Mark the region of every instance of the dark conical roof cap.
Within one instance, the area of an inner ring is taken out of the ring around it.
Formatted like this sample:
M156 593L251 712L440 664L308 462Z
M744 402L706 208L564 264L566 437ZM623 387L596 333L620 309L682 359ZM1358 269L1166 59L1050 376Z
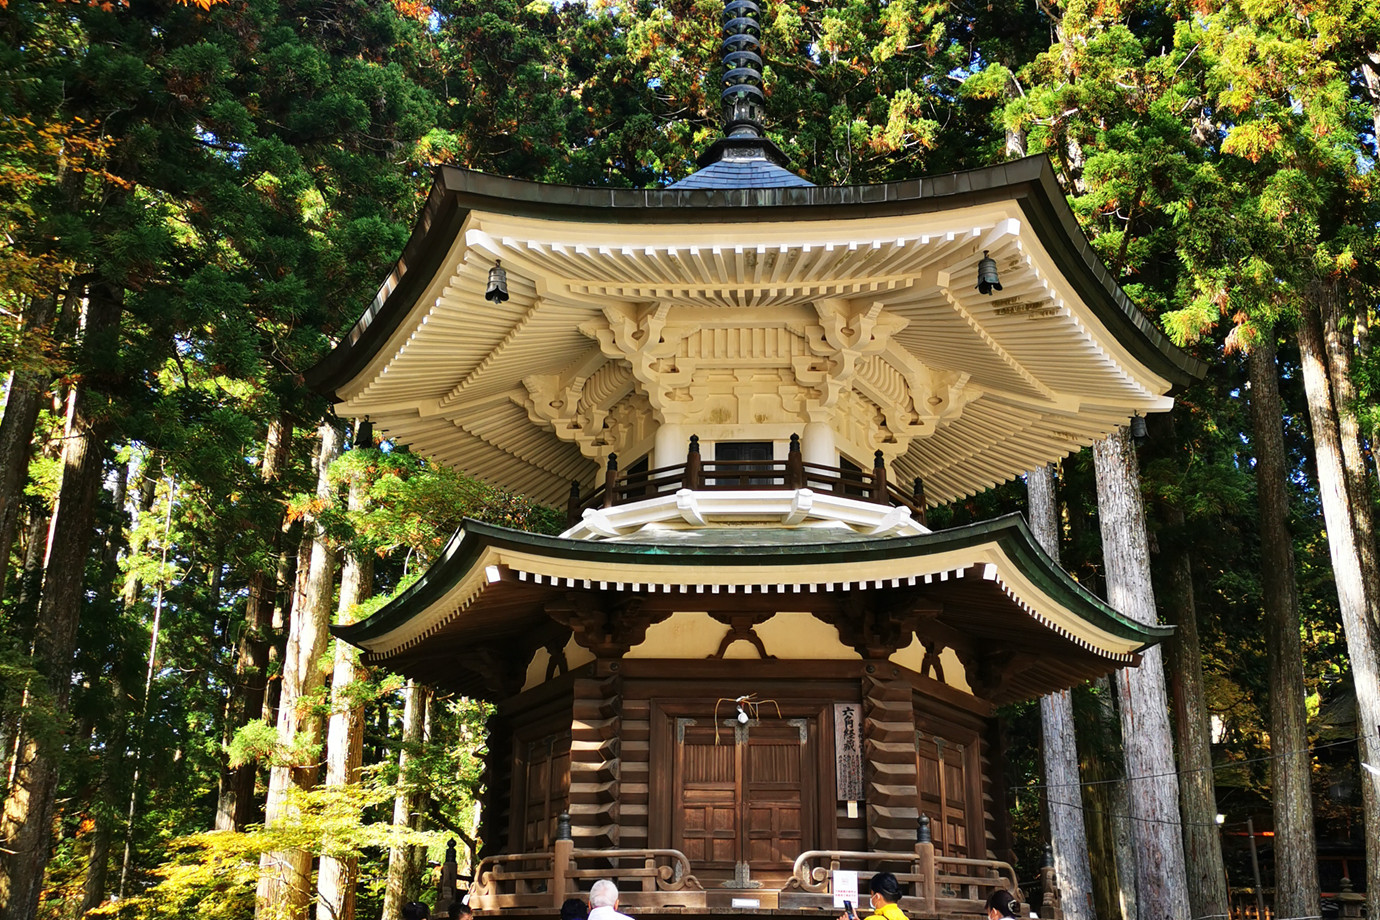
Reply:
M810 187L811 183L790 171L784 153L765 136L763 125L765 98L763 86L759 15L760 8L756 0L727 0L723 12L723 34L724 70L721 100L723 111L723 136L697 159L700 170L671 185L672 189L712 189Z

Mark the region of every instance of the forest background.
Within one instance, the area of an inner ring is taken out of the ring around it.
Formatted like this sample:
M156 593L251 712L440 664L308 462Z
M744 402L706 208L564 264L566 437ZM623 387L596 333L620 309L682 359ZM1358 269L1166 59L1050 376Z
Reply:
M326 418L301 376L360 314L399 252L439 162L552 183L654 187L684 176L717 132L720 0L553 3L542 0L228 0L199 4L0 0L0 368L7 376L0 428L0 746L6 766L0 917L252 915L291 910L263 897L260 861L319 858L317 915L396 917L400 903L429 890L447 838L473 854L485 708L358 669L349 649L325 645L324 624L364 617L423 570L464 516L552 532L558 516ZM1373 527L1380 372L1369 335L1375 318L1380 11L1356 0L1191 2L768 0L763 5L769 133L800 173L817 184L859 184L980 166L1027 153L1049 154L1099 255L1139 306L1211 366L1169 417L1156 417L1139 456L1161 616L1181 627L1168 652L1182 777L1206 786L1209 804L1185 802L1185 840L1221 811L1232 887L1250 886L1241 835L1271 829L1274 864L1324 866L1305 898L1336 888L1340 852L1377 912L1377 856L1359 857L1380 802L1360 766L1356 672L1372 674L1380 620ZM1121 914L1115 867L1119 740L1106 688L1074 695L1099 917ZM1094 591L1104 591L1092 453L1084 450L1059 468L1057 538L1064 565ZM1021 879L1036 877L1052 796L1041 782L1039 708L1008 712ZM932 527L1025 508L1022 482L931 512ZM1194 761L1193 728L1211 727L1210 762ZM1302 764L1303 792L1281 780L1288 759ZM1307 829L1276 827L1280 801Z

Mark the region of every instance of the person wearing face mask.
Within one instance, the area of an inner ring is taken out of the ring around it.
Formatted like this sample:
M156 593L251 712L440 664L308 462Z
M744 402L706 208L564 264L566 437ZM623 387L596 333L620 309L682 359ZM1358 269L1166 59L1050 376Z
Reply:
M864 920L907 920L906 916L897 903L902 896L900 885L895 875L889 872L880 872L873 875L869 882L870 897L869 904L873 912ZM844 915L837 920L858 920Z

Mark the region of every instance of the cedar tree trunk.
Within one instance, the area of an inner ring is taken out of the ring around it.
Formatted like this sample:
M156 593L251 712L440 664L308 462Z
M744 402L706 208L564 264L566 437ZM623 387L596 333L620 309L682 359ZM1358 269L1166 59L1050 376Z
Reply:
M30 688L26 706L43 708L41 715L24 717L13 776L0 821L0 920L29 920L36 915L46 866L51 855L53 818L62 740L60 728L66 722L78 623L85 598L83 574L91 549L111 416L102 403L90 369L105 365L118 351L118 329L122 309L119 290L100 283L89 290L83 352L87 371L71 390L62 454L63 470L57 505L51 520L41 596L34 641L33 662L42 678Z
M278 590L274 579L259 567L250 575L245 610L245 623L238 640L235 671L227 730L229 736L262 714L268 666L268 631ZM256 819L257 805L254 794L259 765L250 761L230 770L217 810L215 830L242 830ZM268 427L260 475L266 485L276 482L287 463L291 431L291 424L282 418L272 421ZM279 526L272 531L270 549L276 558L282 524L279 520Z
M1315 304L1303 302L1297 334L1315 453L1319 488L1341 614L1357 701L1359 748L1362 762L1380 766L1380 661L1377 656L1377 636L1370 617L1370 605L1356 542L1336 414L1334 409L1318 313ZM1373 917L1380 916L1380 818L1380 777L1362 768L1363 819L1367 834L1366 874L1368 914Z
M1188 897L1194 917L1224 916L1229 911L1219 827L1215 823L1217 808L1211 750L1211 726L1208 718L1192 566L1186 539L1175 539L1185 531L1183 509L1174 503L1164 509L1167 522L1177 534L1159 543L1173 545L1165 554L1167 596L1165 605L1178 631L1167 644L1175 718L1174 725L1178 747L1184 827L1184 843L1188 882Z
M11 374L0 424L0 597L3 597L10 553L19 525L19 514L28 477L30 453L36 423L47 393L51 375L39 369L21 366ZM24 322L26 332L40 329L52 322L56 311L57 297L54 293L33 303Z
M1307 915L1319 910L1320 899L1313 807L1310 786L1311 770L1293 543L1288 527L1289 499L1287 488L1288 467L1282 429L1284 411L1278 385L1275 332L1268 329L1247 358L1260 525L1261 567L1269 674L1270 744L1273 752L1272 797L1274 821L1275 913L1283 917Z
M1137 916L1142 920L1179 920L1190 916L1179 804L1179 792L1169 720L1162 650L1154 645L1143 653L1140 667L1120 669L1116 675L1129 798L1136 844ZM1148 541L1140 491L1138 463L1125 426L1094 446L1099 515L1109 603L1124 614L1141 623L1152 624L1158 621L1150 575Z
M331 712L327 731L325 786L341 786L357 782L363 751L364 705L351 695L352 684L363 674L358 662L358 651L338 638L335 643L334 665L331 681ZM323 854L318 871L318 900L317 917L321 920L353 920L355 911L355 892L358 876L358 859L354 855L341 859ZM354 621L353 607L372 593L373 561L368 550L347 555L342 574L336 620L343 625ZM362 511L366 505L364 481L357 479L350 483L348 505L351 511Z
M410 680L406 686L402 745L399 756L399 790L394 803L393 826L399 829L412 829L417 811L417 794L411 777L413 752L423 740L429 692L426 686ZM402 907L409 899L411 884L410 845L390 847L386 887L381 920L400 920Z
M309 790L316 782L319 764L312 761L322 735L322 718L314 709L314 695L324 686L325 676L320 663L326 648L337 558L338 553L319 523L314 523L309 569L299 603L294 604L289 619L287 644L284 655L277 723L277 742L282 756L290 756L291 764L280 762L270 767L265 827L297 821L297 815L288 798L290 785ZM305 920L312 901L311 872L312 856L307 850L294 849L264 853L261 859L256 902L256 920ZM341 452L342 432L328 420L320 426L317 498L322 505L330 503L333 492L328 475L329 466Z
M1365 583L1373 587L1368 593L1372 629L1380 629L1380 563L1376 554L1371 486L1361 442L1362 436L1356 410L1357 395L1352 374L1352 343L1342 327L1340 291L1330 286L1331 294L1320 301L1323 338L1344 467L1351 510L1354 516L1355 537Z
M1044 774L1050 837L1063 912L1066 920L1096 920L1073 715L1071 692L1066 690L1041 697ZM1059 549L1054 467L1048 464L1031 471L1026 476L1030 525L1036 539L1053 561L1059 562Z

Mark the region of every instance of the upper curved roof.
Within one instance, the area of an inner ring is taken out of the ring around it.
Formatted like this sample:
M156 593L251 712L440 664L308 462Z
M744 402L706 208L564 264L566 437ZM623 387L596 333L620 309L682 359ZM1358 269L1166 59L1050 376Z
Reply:
M586 489L613 451L629 460L648 453L659 425L680 426L711 443L753 434L779 442L810 419L829 425L839 454L863 463L880 449L896 482L923 479L930 502L943 503L979 492L1103 438L1135 414L1167 410L1171 392L1204 371L1131 304L1084 240L1045 157L967 172L875 186L605 189L544 185L443 167L404 254L359 322L308 375L308 382L339 400L342 414L372 418L377 430L438 461L542 502L563 502L573 480ZM974 288L979 264L989 253L1001 272L1003 291L991 297ZM497 259L506 267L510 300L487 302L484 280ZM769 165L754 149L721 158L708 168Z
M661 189L624 189L553 185L503 177L447 166L436 167L433 187L401 257L367 309L334 350L306 373L308 385L329 396L360 372L402 320L436 273L472 209L557 220L649 224L821 220L839 220L926 212L1015 198L1069 282L1120 342L1155 373L1181 388L1206 373L1206 365L1177 347L1127 297L1083 235L1046 156L1035 156L987 167L936 176L866 186L672 187Z

